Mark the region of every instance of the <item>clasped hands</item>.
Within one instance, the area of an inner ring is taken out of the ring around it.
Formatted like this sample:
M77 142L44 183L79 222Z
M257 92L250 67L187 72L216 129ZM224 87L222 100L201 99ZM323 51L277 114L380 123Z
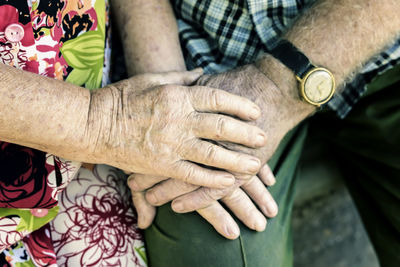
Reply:
M266 217L275 217L279 209L264 185L274 185L275 179L270 169L264 164L271 156L288 130L298 123L296 116L288 111L296 107L297 101L286 96L262 73L252 64L239 69L218 75L200 77L201 71L181 73L153 74L140 75L112 85L98 91L92 98L90 111L102 118L99 128L99 134L92 137L92 142L100 144L92 153L98 155L104 155L104 162L132 173L127 182L132 191L133 201L138 213L138 223L141 228L147 228L153 220L156 212L154 206L162 205L172 200L172 209L177 212L196 211L211 224L221 235L231 239L237 238L240 233L239 228L231 216L220 203L220 199L248 228L262 232L266 226ZM104 93L110 101L99 101ZM196 81L196 85L188 86Z
M272 186L275 182L275 178L268 165L261 166L261 162L266 163L265 155L261 152L268 143L265 132L258 128L254 128L255 121L261 117L260 112L256 117L243 116L249 107L245 105L239 105L235 106L236 102L225 99L227 105L230 105L232 110L236 109L235 114L224 112L229 115L239 117L241 121L229 117L229 124L219 120L228 118L219 114L213 114L217 119L211 124L207 124L207 129L216 133L203 138L213 141L204 143L203 152L197 148L190 152L204 155L207 159L196 158L193 162L202 164L205 168L214 167L225 170L235 176L234 184L221 188L201 186L179 179L175 176L159 175L146 175L138 173L131 174L128 179L128 184L132 192L133 202L138 213L138 227L147 228L152 222L156 214L156 207L172 201L172 208L175 212L182 213L196 211L215 228L217 232L229 239L236 239L240 233L239 227L228 211L222 206L221 201L240 220L249 228L258 231L262 231L266 228L267 218L275 217L278 212L278 207L266 186ZM255 69L251 68L238 71L238 77L234 72L211 76L204 76L196 83L222 89L229 87L244 91L243 94L250 89L257 91L257 86L250 88L251 84L247 84L245 88L239 88L246 83L247 75L257 74L259 79L264 83L265 77ZM257 167L248 169L251 164L238 160L243 157L258 162ZM211 103L221 102L213 97L208 95L208 99L203 99ZM276 149L277 143L274 141L269 143L271 151ZM253 92L251 98L255 98L260 92ZM236 143L236 148L228 146ZM222 148L224 155L219 153ZM257 138L261 139L257 142Z

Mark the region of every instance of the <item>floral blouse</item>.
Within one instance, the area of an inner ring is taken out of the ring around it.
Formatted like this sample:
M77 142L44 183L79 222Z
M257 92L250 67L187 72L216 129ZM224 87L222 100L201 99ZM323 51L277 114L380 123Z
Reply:
M99 88L108 83L109 74L110 38L107 0L0 0L0 62L17 68L60 80L64 80L91 89ZM65 160L50 154L25 147L0 141L0 266L7 266L16 254L21 253L21 259L27 258L26 251L31 251L30 256L36 265L47 266L55 264L55 257L50 252L51 242L43 227L57 215L58 209L57 204L59 194L73 178L80 167L80 163ZM20 262L14 262L14 266L26 266L31 264ZM22 249L22 239L26 248Z

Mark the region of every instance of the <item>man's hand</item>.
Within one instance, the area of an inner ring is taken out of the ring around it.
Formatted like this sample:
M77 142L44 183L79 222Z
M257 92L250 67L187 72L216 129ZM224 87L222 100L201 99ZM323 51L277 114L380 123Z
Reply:
M276 216L278 210L275 202L265 186L271 186L275 183L275 179L269 167L266 164L260 171L257 178L256 176L247 181L241 180L243 192L237 185L227 189L221 192L222 201L248 228L258 231L263 231L267 223L265 216L270 217ZM143 229L149 227L155 216L156 211L154 206L160 206L181 195L195 190L199 187L174 179L170 179L163 177L154 177L136 174L132 174L128 180L128 184L131 189L133 202L138 213L138 226ZM237 238L240 233L238 226L229 213L223 208L219 202L215 200L210 203L205 207L196 211L205 219L222 235L227 238L232 239ZM206 195L205 198L199 197L197 201L208 201ZM262 212L260 212L250 198L254 201ZM161 184L155 185L163 180L168 180ZM153 188L145 193L145 190L151 187ZM146 199L152 199L151 204Z
M131 172L172 177L194 184L218 188L224 188L234 184L234 176L228 172L208 169L194 163L198 163L225 170L253 175L257 173L262 165L258 158L229 150L204 140L223 140L255 148L265 145L265 134L258 127L252 126L240 120L217 113L222 113L240 118L244 120L255 120L260 114L260 110L256 105L247 99L230 94L221 90L200 86L189 87L163 84L191 84L201 75L197 72L187 72L185 73L153 74L140 75L124 81L108 86L93 93L89 115L88 130L89 144L98 144L95 148L88 146L95 158L101 158L103 162Z

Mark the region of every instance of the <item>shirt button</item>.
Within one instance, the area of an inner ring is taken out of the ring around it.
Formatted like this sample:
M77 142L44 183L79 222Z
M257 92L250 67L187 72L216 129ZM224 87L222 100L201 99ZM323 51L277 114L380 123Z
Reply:
M18 24L14 23L7 26L5 30L5 36L8 41L12 43L17 43L21 41L23 39L24 35L24 30L22 26Z

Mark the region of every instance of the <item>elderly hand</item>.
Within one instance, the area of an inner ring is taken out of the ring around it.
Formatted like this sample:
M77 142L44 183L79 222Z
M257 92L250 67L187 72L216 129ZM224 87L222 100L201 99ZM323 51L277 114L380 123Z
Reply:
M260 114L260 110L254 103L244 98L236 96L221 90L200 86L189 87L163 84L189 84L194 82L202 73L196 72L139 75L127 80L110 85L93 93L90 106L88 129L90 144L96 144L91 153L105 163L131 172L155 175L163 175L176 178L189 183L208 187L223 188L230 186L234 183L234 176L226 171L212 170L196 164L197 163L222 169L252 175L257 173L261 166L260 160L253 156L228 150L205 140L223 140L251 147L259 147L264 145L266 141L264 132L257 127L248 124L240 120L219 113L235 116L244 120L255 120Z
M236 216L249 228L258 231L264 231L267 222L265 216L270 217L276 216L278 209L275 202L265 186L272 186L275 182L275 178L267 164L260 171L259 175L253 177L249 180L237 180L242 186L243 191L237 186L233 186L220 192L221 199L226 206L231 209ZM132 174L128 179L128 185L131 189L133 202L138 213L138 226L143 229L150 226L155 216L156 212L155 206L160 206L185 193L192 192L199 187L174 179L170 179L163 177L154 177L137 174ZM218 201L214 201L205 207L196 211L205 219L222 235L227 238L232 239L236 238L240 233L239 228L231 216L221 205ZM262 212L260 212L250 198L258 205ZM167 181L156 186L156 184L167 179ZM212 196L215 200L219 199L218 196ZM152 188L146 192L144 190ZM147 200L151 199L151 204Z
M262 115L255 123L266 131L268 139L267 146L251 151L246 148L225 142L218 142L221 146L255 155L264 163L271 157L285 134L315 109L309 106L286 92L276 87L275 83L257 69L255 65L249 65L242 68L226 73L204 77L199 80L199 84L220 88L252 99L262 107ZM177 212L187 212L197 210L203 210L210 207L216 207L218 199L230 198L243 199L242 191L237 188L241 186L254 200L254 195L260 200L256 202L266 216L272 217L276 215L277 209L269 194L261 189L265 187L254 177L247 182L240 179L230 188L221 190L202 187L196 190L194 186L171 180L161 183L146 193L148 202L155 205L162 204L178 196L172 203L172 208ZM237 215L249 228L257 230L255 222L261 222L261 218L255 212L252 216ZM234 214L246 214L248 210L253 210L252 203L242 199L243 205L229 205L235 208ZM220 231L223 223L212 224L220 233L229 238L234 238L238 236L232 235L228 236ZM137 181L129 183L132 189L139 188L140 179L133 179ZM223 213L221 206L214 214L214 218ZM233 228L233 223L228 220L223 220ZM236 177L244 178L248 175L236 174ZM261 199L270 204L259 205Z
M206 76L199 80L199 84L221 88L252 99L262 108L262 115L255 123L266 132L268 141L266 146L256 149L250 150L242 146L238 146L234 144L218 141L217 143L224 147L232 150L239 151L256 156L264 163L272 156L285 134L302 120L314 111L316 108L301 101L300 98L288 93L283 89L277 88L274 82L257 69L255 65L249 65L242 68L225 73L211 76ZM160 184L156 192L150 192L153 194L157 193L159 199L162 191L170 199L172 195L183 195L173 200L172 205L172 209L177 212L188 212L200 209L206 207L217 200L226 196L226 193L230 193L227 189L221 190L202 187L193 192L189 193L185 192L182 186L172 192L170 187ZM242 179L247 177L247 175L239 174L235 174L236 178ZM236 182L234 186L239 187L244 182ZM148 198L149 202L152 203L152 198ZM176 191L184 192L180 194Z

